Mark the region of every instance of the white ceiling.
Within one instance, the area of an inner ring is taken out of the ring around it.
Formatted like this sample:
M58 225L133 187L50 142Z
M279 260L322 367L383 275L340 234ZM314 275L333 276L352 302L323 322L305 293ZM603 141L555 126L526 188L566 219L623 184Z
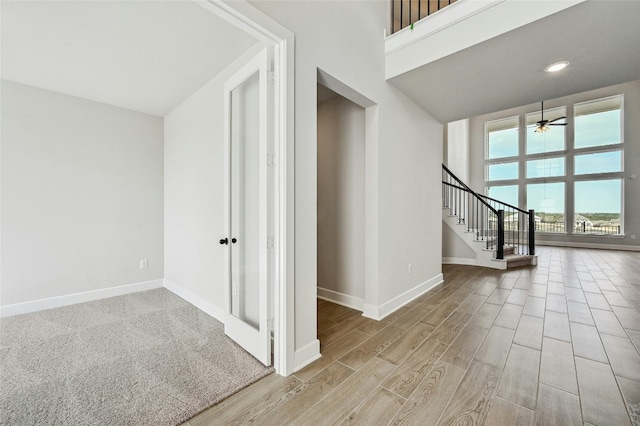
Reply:
M633 80L640 79L640 1L610 1L585 2L393 78L389 80L440 121L444 123L560 97ZM567 60L571 63L568 68L556 74L544 73L544 67L559 60ZM540 7L544 7L544 1L540 1Z
M5 79L163 117L258 41L193 1L11 1L1 0L1 77Z

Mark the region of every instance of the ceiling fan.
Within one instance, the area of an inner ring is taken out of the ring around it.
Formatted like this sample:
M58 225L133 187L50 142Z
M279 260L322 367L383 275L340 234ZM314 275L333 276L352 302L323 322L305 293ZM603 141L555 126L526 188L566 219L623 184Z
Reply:
M541 120L535 123L536 127L534 131L538 133L543 133L549 130L549 126L566 126L568 123L554 123L560 120L566 119L566 116L561 117L551 120L544 120L544 104L545 103L541 102Z

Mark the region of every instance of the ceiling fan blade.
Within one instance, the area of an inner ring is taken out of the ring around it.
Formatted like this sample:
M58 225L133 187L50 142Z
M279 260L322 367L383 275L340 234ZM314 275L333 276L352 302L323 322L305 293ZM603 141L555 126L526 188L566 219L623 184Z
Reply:
M569 123L549 123L546 125L559 126L565 126Z
M562 117L560 117L549 121L549 123L552 123L556 121L566 119L566 116Z

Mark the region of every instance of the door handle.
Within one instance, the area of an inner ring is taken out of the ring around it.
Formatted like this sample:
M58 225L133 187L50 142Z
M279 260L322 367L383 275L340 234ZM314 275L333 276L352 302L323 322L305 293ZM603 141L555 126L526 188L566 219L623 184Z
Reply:
M220 239L219 242L222 245L227 245L228 243L228 238L222 238L224 239Z

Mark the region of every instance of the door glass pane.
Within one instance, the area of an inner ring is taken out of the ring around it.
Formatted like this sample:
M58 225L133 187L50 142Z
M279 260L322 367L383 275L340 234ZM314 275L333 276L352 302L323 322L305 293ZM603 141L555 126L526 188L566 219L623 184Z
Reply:
M259 154L260 150L259 125L259 75L257 71L231 92L231 237L236 239L235 243L231 242L231 277L232 281L231 302L231 314L259 331L260 252L259 247L260 228L259 183Z
M621 230L622 179L609 179L611 180L581 181L575 183L575 200L574 233L600 234L620 234Z
M577 175L598 173L617 172L622 171L622 151L611 151L609 152L604 152L591 154L579 155L575 155L575 174Z
M565 176L565 164L564 157L557 157L555 158L549 158L527 161L526 168L526 177L529 178L558 176Z
M536 230L542 232L565 232L565 195L564 190L565 184L562 182L554 183L527 184L527 209L534 209L536 217Z
M518 162L511 162L513 163L508 163L492 164L487 166L487 180L490 181L516 179L518 178Z

